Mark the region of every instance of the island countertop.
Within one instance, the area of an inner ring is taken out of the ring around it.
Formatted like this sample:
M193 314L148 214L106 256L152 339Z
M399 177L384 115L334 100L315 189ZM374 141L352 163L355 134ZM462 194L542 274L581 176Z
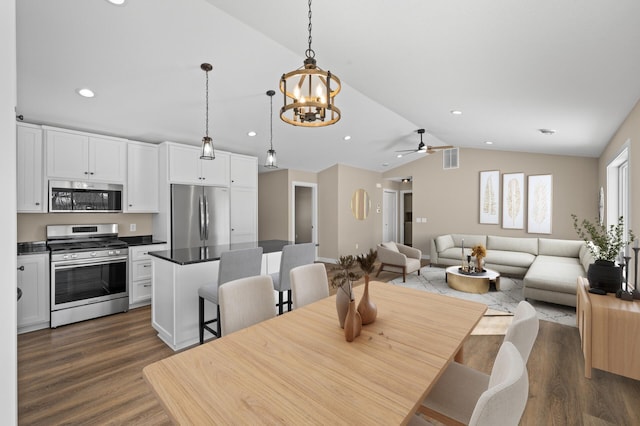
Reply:
M194 247L190 248L174 249L162 251L150 251L149 255L171 262L181 265L185 265L220 260L221 253L227 251L250 248L262 247L264 254L281 251L285 245L295 244L293 242L284 240L264 240L255 242L228 244L222 245Z

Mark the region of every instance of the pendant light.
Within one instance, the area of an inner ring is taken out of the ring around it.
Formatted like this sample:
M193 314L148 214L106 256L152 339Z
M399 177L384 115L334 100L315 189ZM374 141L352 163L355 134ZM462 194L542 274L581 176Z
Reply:
M208 74L212 69L212 65L207 63L201 64L201 68L206 74L206 131L205 135L202 140L202 149L200 159L211 160L215 159L215 154L213 145L212 140L209 136L209 81Z
M289 124L306 127L314 127L327 126L335 123L341 119L341 112L335 105L335 97L341 90L340 79L329 71L325 71L316 66L315 53L311 47L312 39L311 33L312 27L311 20L312 16L311 7L312 1L308 0L308 16L309 20L308 27L308 48L305 52L306 56L303 67L282 75L280 83L280 90L284 95L284 104L280 112L281 119Z
M264 167L269 168L277 168L276 152L273 148L273 97L275 94L275 90L267 90L266 95L270 97L270 148L267 152L266 161Z

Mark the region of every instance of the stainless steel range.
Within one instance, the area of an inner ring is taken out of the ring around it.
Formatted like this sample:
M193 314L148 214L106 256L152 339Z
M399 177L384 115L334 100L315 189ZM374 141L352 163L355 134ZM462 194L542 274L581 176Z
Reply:
M50 270L51 284L51 328L71 323L120 312L126 312L129 306L127 270L128 248L125 242L118 240L118 224L99 224L95 225L47 225L47 244L51 252Z

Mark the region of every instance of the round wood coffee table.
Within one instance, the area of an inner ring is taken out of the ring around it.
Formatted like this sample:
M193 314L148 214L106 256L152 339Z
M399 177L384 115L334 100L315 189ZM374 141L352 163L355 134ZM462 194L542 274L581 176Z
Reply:
M470 293L484 293L488 292L492 284L494 285L496 290L500 290L500 286L499 282L500 278L500 274L496 271L485 268L485 272L481 273L468 274L461 271L459 266L452 266L447 268L446 269L446 281L449 287L457 290Z

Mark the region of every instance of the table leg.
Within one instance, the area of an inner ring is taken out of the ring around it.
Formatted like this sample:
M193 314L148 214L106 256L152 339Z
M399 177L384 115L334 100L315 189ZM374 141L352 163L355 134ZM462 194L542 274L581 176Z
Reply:
M454 361L459 363L463 363L464 353L464 347L461 347L454 357Z

